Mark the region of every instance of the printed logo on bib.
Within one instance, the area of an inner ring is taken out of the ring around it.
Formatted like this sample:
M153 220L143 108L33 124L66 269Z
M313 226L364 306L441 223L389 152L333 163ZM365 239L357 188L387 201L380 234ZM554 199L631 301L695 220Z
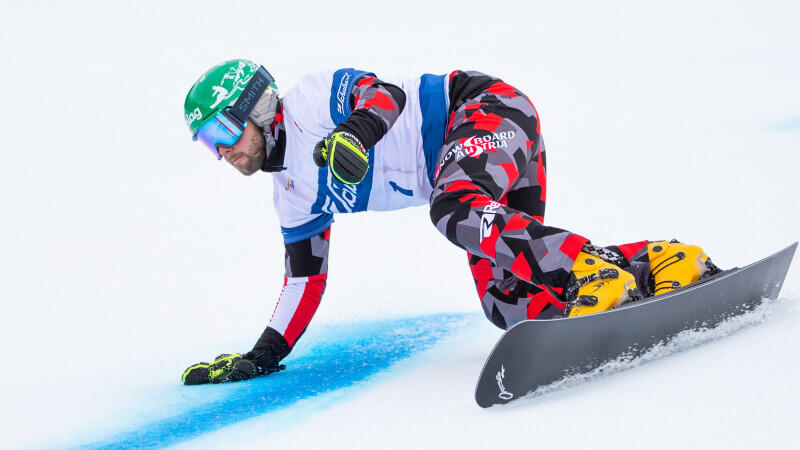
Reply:
M335 182L332 177L328 177L327 185L329 192L329 196L325 203L323 210L327 212L336 213L354 212L358 196L357 190L355 185L348 185Z
M351 75L346 72L342 78L340 82L336 92L337 110L340 114L344 114L344 106L346 98L346 95Z

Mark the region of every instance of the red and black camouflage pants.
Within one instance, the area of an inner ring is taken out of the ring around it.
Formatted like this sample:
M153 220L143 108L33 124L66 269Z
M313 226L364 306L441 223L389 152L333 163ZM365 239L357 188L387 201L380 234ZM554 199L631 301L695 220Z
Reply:
M430 213L433 223L451 242L467 251L472 272L485 314L498 327L505 329L522 320L561 317L565 306L561 294L577 256L589 240L577 234L543 224L546 200L546 162L538 115L530 100L520 91L499 79L477 72L454 71L449 79L450 115L444 144L439 153ZM635 273L639 282L649 269L646 246L645 241L608 248L616 255L625 256L620 266Z

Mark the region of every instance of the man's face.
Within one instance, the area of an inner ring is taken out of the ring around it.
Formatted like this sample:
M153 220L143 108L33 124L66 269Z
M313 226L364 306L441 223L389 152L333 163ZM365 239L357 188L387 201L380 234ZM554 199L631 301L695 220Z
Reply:
M260 128L247 118L248 125L239 139L233 146L218 145L218 150L221 156L243 174L247 176L251 175L261 169L266 156L265 139Z

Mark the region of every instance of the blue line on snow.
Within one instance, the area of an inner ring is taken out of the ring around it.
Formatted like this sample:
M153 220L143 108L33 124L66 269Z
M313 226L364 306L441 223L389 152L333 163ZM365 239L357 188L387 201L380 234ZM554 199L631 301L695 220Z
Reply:
M372 322L350 323L338 326L314 342L303 343L312 347L309 352L296 358L290 355L285 361L288 370L245 382L222 385L207 385L191 387L176 387L176 389L224 389L228 392L222 398L182 412L177 416L152 422L137 429L126 431L106 439L82 446L86 448L152 447L172 445L241 421L286 408L303 399L355 385L415 353L428 349L438 341L463 327L472 315L440 314L412 318Z
M773 127L773 130L780 132L800 132L800 117L797 117L790 120L780 123Z

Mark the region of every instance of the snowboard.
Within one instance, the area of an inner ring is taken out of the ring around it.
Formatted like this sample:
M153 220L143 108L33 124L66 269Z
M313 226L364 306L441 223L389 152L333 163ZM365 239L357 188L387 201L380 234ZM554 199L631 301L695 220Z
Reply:
M766 298L773 299L778 296L797 246L796 242L788 247L766 258L741 268L731 269L669 293L631 303L605 312L578 317L548 320L529 320L517 323L503 334L485 362L476 387L475 397L479 406L484 407L507 403L568 376L588 372L621 356L635 358L660 343L665 343L680 332L687 330L712 328L728 318L753 310Z

